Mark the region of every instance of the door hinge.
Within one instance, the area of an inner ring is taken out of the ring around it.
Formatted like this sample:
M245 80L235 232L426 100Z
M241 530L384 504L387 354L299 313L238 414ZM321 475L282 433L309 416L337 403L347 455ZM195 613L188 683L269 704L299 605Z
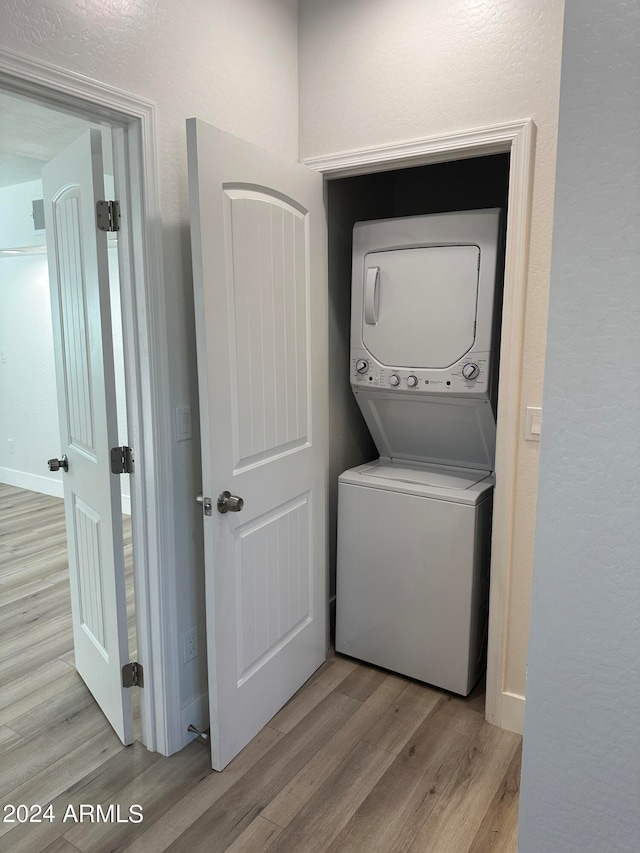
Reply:
M113 474L133 473L134 465L133 453L132 448L125 446L111 448L111 470Z
M120 205L119 201L110 201L100 200L96 202L97 228L102 231L113 232L120 230L120 223L121 219L120 210Z
M139 687L144 687L143 666L139 663L135 661L124 665L122 668L122 684L124 688Z

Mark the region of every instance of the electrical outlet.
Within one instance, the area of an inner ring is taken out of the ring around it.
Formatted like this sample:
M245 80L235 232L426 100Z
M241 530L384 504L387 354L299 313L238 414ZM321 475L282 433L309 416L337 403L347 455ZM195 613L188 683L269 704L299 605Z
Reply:
M187 631L182 634L183 644L183 663L187 663L198 655L197 640L197 632L195 627Z
M14 454L14 440L12 439L8 439L8 450L9 454Z

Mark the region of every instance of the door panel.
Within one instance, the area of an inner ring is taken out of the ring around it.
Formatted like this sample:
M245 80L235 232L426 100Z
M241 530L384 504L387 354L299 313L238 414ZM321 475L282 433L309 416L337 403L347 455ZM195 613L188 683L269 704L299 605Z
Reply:
M65 428L65 442L82 450L94 459L94 413L89 384L90 374L87 320L89 308L83 277L83 262L80 243L82 224L80 218L81 195L80 186L74 185L60 192L52 203L54 245L57 249L59 292L61 318L60 331L64 336L61 342L65 389L61 422Z
M213 516L204 518L206 594L212 757L213 767L221 770L282 706L326 658L326 470L327 464L326 239L321 177L297 163L281 158L194 119L187 123L204 494L213 498ZM244 499L242 512L221 514L215 511L216 496L225 489Z
M308 494L283 507L279 507L238 530L238 553L236 559L238 568L236 598L238 605L237 621L238 663L238 683L242 683L261 666L278 650L280 644L289 642L305 628L311 618L312 602L310 601L312 556L309 552L310 532L310 510Z
M308 406L307 368L308 360L306 321L308 301L308 278L304 275L305 243L305 214L288 200L253 189L228 188L224 190L225 206L225 226L231 238L231 286L235 311L232 320L233 359L232 410L234 414L234 457L236 471L256 462L269 460L277 454L294 448L307 440Z
M118 444L106 233L96 230L96 201L104 197L101 133L92 129L43 167L43 181L62 455L68 457L68 471L63 473L76 668L124 744L133 741L133 719L130 690L122 688L121 668L129 660L128 647L120 478L110 472L110 448Z

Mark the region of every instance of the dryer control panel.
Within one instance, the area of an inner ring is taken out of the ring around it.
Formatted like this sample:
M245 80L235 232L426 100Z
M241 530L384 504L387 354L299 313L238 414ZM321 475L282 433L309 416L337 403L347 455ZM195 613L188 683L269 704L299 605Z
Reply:
M374 388L401 392L422 393L429 395L441 393L477 397L488 396L490 387L489 382L489 353L471 351L450 368L434 369L386 366L378 363L367 350L352 347L350 378L353 389Z

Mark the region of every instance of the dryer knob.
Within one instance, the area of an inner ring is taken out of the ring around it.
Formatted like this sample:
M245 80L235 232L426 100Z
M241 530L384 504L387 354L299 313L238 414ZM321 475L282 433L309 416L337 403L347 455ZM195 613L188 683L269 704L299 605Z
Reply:
M356 360L356 370L358 374L363 374L367 372L369 366L367 360L363 359Z
M473 380L477 378L480 372L478 364L472 362L470 363L466 363L462 368L462 374L465 379L469 380Z
M391 386L396 387L400 384L400 377L396 374L391 374L389 378L389 383Z
M407 378L407 386L411 388L415 388L418 384L418 378L414 375L409 375Z

